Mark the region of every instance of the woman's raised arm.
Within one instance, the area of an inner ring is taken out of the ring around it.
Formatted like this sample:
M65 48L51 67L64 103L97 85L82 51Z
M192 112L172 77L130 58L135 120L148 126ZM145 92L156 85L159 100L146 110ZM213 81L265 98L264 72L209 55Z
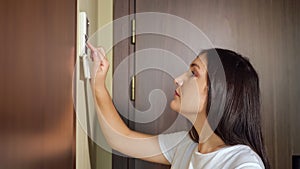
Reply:
M91 56L95 64L94 68L95 76L92 80L92 86L94 94L94 98L97 111L98 118L101 129L109 145L114 149L122 153L135 158L139 158L147 161L159 163L164 164L170 164L164 156L160 148L158 140L158 136L150 135L134 131L128 128L119 115L105 86L105 81L108 69L109 69L109 63L105 56L105 51L101 48L94 48L91 44L87 43L88 46L91 50Z

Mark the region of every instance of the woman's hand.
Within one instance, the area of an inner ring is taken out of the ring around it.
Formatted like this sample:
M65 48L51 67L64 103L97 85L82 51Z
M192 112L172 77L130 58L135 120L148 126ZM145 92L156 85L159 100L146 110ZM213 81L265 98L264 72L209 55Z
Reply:
M93 88L97 91L98 89L101 90L104 88L105 88L105 81L109 67L109 63L106 57L104 49L102 47L98 48L96 48L89 43L87 41L87 46L91 51L91 58L93 61L92 75L92 81L91 81Z

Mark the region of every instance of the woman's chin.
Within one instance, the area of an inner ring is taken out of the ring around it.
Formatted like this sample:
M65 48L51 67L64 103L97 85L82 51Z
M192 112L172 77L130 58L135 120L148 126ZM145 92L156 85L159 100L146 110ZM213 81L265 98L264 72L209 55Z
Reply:
M170 108L174 111L179 113L180 111L180 104L179 106L176 100L172 100L170 103Z

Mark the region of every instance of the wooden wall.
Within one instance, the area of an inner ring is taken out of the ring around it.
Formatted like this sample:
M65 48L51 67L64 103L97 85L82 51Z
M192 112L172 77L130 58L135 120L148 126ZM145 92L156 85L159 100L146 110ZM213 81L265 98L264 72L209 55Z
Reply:
M185 1L181 0L154 0L150 1L146 0L136 0L136 12L160 12L173 14L186 19L193 23L204 32L216 47L227 48L238 52L248 57L258 72L260 79L262 98L262 108L263 130L266 145L272 167L278 169L284 169L291 168L293 154L300 154L300 137L299 133L300 127L300 105L298 102L300 99L300 67L300 47L300 14L299 9L300 5L300 1L296 0L194 0L189 0ZM131 10L123 11L121 7L118 13L129 14ZM123 58L118 56L117 50L114 57L116 61ZM193 36L186 32L186 36Z

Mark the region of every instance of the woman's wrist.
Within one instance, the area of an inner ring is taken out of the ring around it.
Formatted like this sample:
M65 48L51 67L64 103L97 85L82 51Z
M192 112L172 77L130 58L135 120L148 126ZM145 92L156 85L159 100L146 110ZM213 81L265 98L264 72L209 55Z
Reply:
M107 89L105 84L99 84L95 86L94 91L96 95L101 95L105 93Z
M107 87L101 87L103 88L99 88L95 89L95 100L100 108L103 108L104 105L106 105L107 101L112 99L110 97L110 96L107 89L105 88Z

